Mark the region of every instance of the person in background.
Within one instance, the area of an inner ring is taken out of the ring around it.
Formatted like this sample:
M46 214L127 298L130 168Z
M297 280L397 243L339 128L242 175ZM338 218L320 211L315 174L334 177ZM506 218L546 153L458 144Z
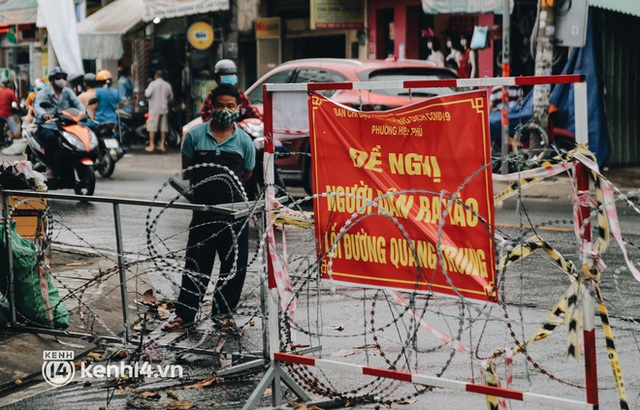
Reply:
M230 316L239 302L245 278L248 260L248 231L246 218L230 220L226 216L209 212L193 211L185 257L185 267L175 312L176 317L163 327L163 331L173 331L192 325L206 292L210 279L216 255L220 258L220 271L214 292L211 315L218 326L234 328L234 324ZM213 106L210 121L197 125L186 134L182 149L182 169L187 172L194 190L194 202L210 205L243 201L242 184L250 178L255 164L255 147L250 137L235 124L238 116L240 98L237 88L230 84L221 84L210 93ZM221 165L227 168L215 166L189 167L210 163Z
M36 79L32 90L28 95L25 103L27 111L26 115L22 118L23 126L26 126L34 123L35 119L35 114L33 108L33 104L37 92L47 85L40 79ZM28 143L19 134L16 139L15 135L11 145L5 148L1 152L5 155L20 155L24 153Z
M35 138L38 139L45 150L45 161L47 169L47 178L53 178L52 165L59 147L58 142L57 124L48 123L47 121L51 119L57 110L72 107L76 108L81 111L86 112L85 108L71 88L66 87L67 83L67 73L59 67L53 67L49 73L49 81L50 85L37 93L34 106L38 128L35 133ZM46 101L51 104L52 108L42 108L41 103Z
M510 111L514 107L518 105L520 99L524 97L524 94L522 88L518 86L505 86L508 96L508 103L507 107ZM498 111L502 110L503 105L502 96L502 86L493 86L490 96L490 107L492 111Z
M36 96L37 92L47 86L41 78L38 78L34 81L32 89L27 96L26 100L25 98L25 103L28 107L32 107Z
M96 88L95 97L97 100L97 106L94 119L97 123L117 123L117 117L116 110L120 101L120 97L117 90L111 87L113 80L112 74L107 70L100 70L95 77L98 84L98 88Z
M19 102L15 93L9 86L10 80L4 76L1 81L2 85L0 89L0 117L5 120L9 129L12 134L14 139L20 138L20 133L13 117L12 103L18 104Z
M118 76L119 74L118 83L118 91L121 99L132 99L134 96L134 90L132 81L129 75L128 69L121 64L118 68Z
M237 84L238 80L237 75L237 68L235 63L229 59L222 59L217 62L214 67L214 79L218 85L223 84L230 84L238 89L239 97L239 115L237 121L238 122L248 118L256 118L262 120L262 116L256 108L251 103L244 93L237 88ZM201 108L201 117L204 123L211 118L211 114L213 110L212 90L207 96Z
M90 120L94 120L96 111L97 105L96 103L88 104L91 99L95 98L96 94L96 90L97 78L95 74L91 73L87 73L83 78L84 83L85 91L80 94L78 98L86 108L88 116Z
M147 87L145 91L145 95L148 100L148 114L147 129L149 132L149 146L145 147L146 152L153 152L155 149L155 139L157 132L160 132L160 143L158 146L158 151L165 152L165 147L166 135L168 131L168 121L169 105L173 99L173 95L171 85L163 79L163 71L159 70L155 74L155 79Z

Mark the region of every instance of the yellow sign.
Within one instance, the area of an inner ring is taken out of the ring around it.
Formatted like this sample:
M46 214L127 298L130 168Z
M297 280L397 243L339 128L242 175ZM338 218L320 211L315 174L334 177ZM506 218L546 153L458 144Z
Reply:
M311 29L360 29L364 28L364 16L365 12L364 1L360 0L351 1L347 2L342 0L311 0L310 21L310 25Z
M208 48L213 44L214 40L214 32L212 26L204 22L196 22L191 25L188 30L187 35L189 43L195 48L199 50L204 50Z
M281 33L280 18L278 17L271 18L260 18L256 20L256 27L255 34L256 38L279 38Z

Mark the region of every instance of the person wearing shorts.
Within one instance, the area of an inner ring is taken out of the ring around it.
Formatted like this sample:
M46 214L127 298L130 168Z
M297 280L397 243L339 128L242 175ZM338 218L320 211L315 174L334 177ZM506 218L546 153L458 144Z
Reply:
M165 148L166 135L168 131L168 119L169 105L173 99L173 95L171 85L163 79L163 72L159 70L156 72L154 81L149 84L145 91L145 95L148 100L148 112L149 116L147 122L147 129L149 133L149 145L144 149L148 152L155 152L155 139L158 132L160 133L160 143L157 150L164 152Z

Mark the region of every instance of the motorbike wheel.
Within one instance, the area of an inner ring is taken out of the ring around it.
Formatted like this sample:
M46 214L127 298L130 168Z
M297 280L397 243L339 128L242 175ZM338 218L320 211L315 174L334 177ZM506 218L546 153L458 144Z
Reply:
M169 147L176 148L180 148L181 142L181 138L180 133L170 126L166 138L166 143Z
M96 180L95 175L95 171L92 165L88 165L78 164L74 170L75 178L74 191L76 195L81 195L90 196L94 194Z
M109 153L106 149L101 149L100 155L96 162L96 169L100 175L104 178L108 178L113 174L115 167L115 162Z

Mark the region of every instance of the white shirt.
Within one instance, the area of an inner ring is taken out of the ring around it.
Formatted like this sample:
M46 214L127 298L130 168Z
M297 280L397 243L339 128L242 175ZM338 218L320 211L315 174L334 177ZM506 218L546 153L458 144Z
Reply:
M145 95L148 100L148 113L151 115L168 114L169 103L173 98L172 90L170 84L161 78L157 78L149 84L145 91Z

